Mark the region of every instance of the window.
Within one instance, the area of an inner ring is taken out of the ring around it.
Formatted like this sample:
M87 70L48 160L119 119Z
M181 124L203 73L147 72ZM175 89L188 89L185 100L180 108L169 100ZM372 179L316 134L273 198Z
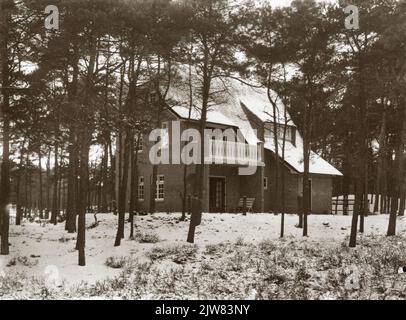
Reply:
M287 126L286 129L286 133L285 140L290 142L295 145L295 128L291 126ZM273 139L274 137L273 133L274 129L274 123L270 123L266 125L265 132L265 138L268 139ZM279 124L277 125L278 139L282 140L284 135L284 125Z
M139 177L138 186L138 200L140 201L144 201L144 177L142 176Z
M157 175L156 187L156 191L155 200L158 201L163 201L164 199L164 175Z
M142 152L143 150L143 138L142 134L140 135L139 136L139 141L136 141L136 145L138 153Z
M268 177L264 177L263 184L264 190L268 190Z
M152 92L148 94L147 99L148 103L152 105L157 103L158 101L158 97L157 93L153 92Z

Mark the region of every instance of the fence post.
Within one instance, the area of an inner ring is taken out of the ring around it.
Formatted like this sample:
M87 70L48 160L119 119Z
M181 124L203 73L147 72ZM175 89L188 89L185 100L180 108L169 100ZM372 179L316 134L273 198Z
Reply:
M243 196L243 215L245 216L247 212L247 196Z

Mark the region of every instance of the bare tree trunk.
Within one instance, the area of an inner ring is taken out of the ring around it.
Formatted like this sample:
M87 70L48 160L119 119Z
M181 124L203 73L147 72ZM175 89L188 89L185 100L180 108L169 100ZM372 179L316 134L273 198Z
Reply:
M277 120L279 115L279 111L277 105L277 101L274 100L271 95L271 89L272 83L271 85L272 75L272 65L269 65L268 69L267 82L267 95L268 99L272 106L273 116L273 140L275 151L275 168L274 172L275 176L274 180L273 201L273 209L275 213L279 213L280 207L279 202L280 192L279 188L280 166L279 145L278 138L279 135L278 130L278 122ZM276 100L279 98L277 96Z
M46 204L45 215L45 219L49 219L49 214L51 206L50 191L50 185L51 175L50 164L51 152L51 148L50 146L47 154L46 173Z
M134 216L138 208L138 152L140 144L142 133L138 133L135 145L135 152L134 149L134 143L132 143L131 158L131 189L130 193L131 197L130 204L130 239L134 239Z
M128 178L131 158L130 155L131 146L134 142L134 133L129 126L125 129L124 144L124 148L122 155L122 159L120 159L120 166L122 160L122 172L121 179L119 179L118 211L118 227L114 246L120 246L121 240L124 236L125 213L127 202L127 196ZM137 62L137 67L135 68L134 56L130 59L129 70L129 75L130 83L125 105L124 114L130 117L132 107L136 100L136 92L139 74L142 62L142 58L139 58ZM120 154L121 156L121 150L119 150Z
M71 128L70 136L69 155L68 177L67 203L66 218L65 229L69 233L73 233L76 231L76 227L77 203L76 204L77 186L78 156L76 144L76 130Z
M77 242L76 247L78 251L78 262L79 266L86 266L85 251L86 215L87 204L87 200L89 173L89 153L90 143L86 140L90 140L87 129L83 129L83 135L82 145L80 151L80 188L79 197L78 220L78 227Z
M41 219L45 218L43 216L43 188L42 163L41 144L42 143L39 143L38 152L38 164L39 184L38 200L39 208L39 218Z
M124 137L125 141L124 143L123 164L123 173L122 178L120 182L119 192L118 207L118 227L116 236L114 246L120 246L121 240L124 236L124 232L125 216L127 193L128 177L130 157L129 158L130 152L130 146L131 140L129 136L131 132L127 132L126 136Z
M282 168L281 173L281 195L282 193L281 200L281 220L280 237L282 238L284 237L285 221L285 217L286 203L285 199L286 183L285 172L284 168ZM284 113L284 122L285 120L283 132L282 151L282 164L284 164L285 160L285 149L286 143L287 121L287 117L286 106L285 104Z
M405 209L406 203L406 177L404 168L404 164L402 166L403 168L403 172L401 177L400 196L400 203L399 207L398 216L404 216Z
M16 225L21 225L22 216L23 214L22 210L21 197L21 180L23 171L24 151L25 139L24 139L21 145L20 150L20 159L18 167L18 171L16 185Z
M402 96L400 103L402 122L402 127L399 133L398 141L398 145L396 149L395 161L393 171L393 180L394 184L392 189L390 214L388 228L387 232L387 236L392 236L396 235L396 217L398 209L398 203L400 187L403 179L403 165L405 162L405 156L404 151L406 144L406 105L405 100Z
M57 224L58 208L58 144L57 140L55 140L54 159L54 176L53 185L54 183L53 190L53 201L51 217L50 222L55 225Z
M1 115L3 119L2 142L2 159L0 177L0 194L1 242L0 255L9 255L9 207L8 207L10 199L10 154L9 150L10 144L10 125L9 121L10 95L9 91L10 81L9 76L10 76L8 51L9 33L9 26L10 14L9 9L6 8L0 11L0 30L2 35L0 38L0 52L1 74L2 77L1 82L2 87L1 91L3 98L1 106Z
M109 183L108 178L108 145L109 144L105 143L104 148L103 160L102 165L102 175L101 198L102 196L101 203L101 211L105 213L106 212L108 212L107 203L107 196Z
M357 178L356 181L355 201L353 209L353 213L351 227L350 239L349 243L349 247L356 247L357 233L358 218L361 207L361 197L359 193L362 188L362 183L359 183L361 179Z
M201 116L199 126L199 133L201 138L200 145L200 164L196 164L196 175L194 192L195 193L192 198L192 210L187 239L187 242L194 243L195 230L196 226L200 224L203 210L203 203L206 197L206 191L205 179L206 171L204 149L206 137L205 136L205 131L207 120L207 111L209 100L211 85L213 68L210 65L210 52L205 48L204 53L202 72L203 74L202 99Z
M116 160L112 150L112 143L110 135L109 137L108 146L109 154L111 165L110 180L109 178L110 184L110 202L111 204L110 209L115 215L116 213L116 200L115 185L116 165Z
M379 212L379 195L382 199L382 176L384 173L383 169L384 159L386 156L386 103L383 103L383 107L384 109L382 114L381 127L379 136L378 141L379 145L378 162L377 166L376 189L376 194L374 206L374 212ZM382 211L382 204L381 209Z
M358 147L357 169L356 188L354 211L351 228L350 242L349 247L356 247L356 235L357 231L358 215L361 215L361 226L363 229L363 223L364 215L363 209L365 189L365 163L367 159L367 144L366 121L367 110L366 99L366 92L364 76L365 71L363 57L360 52L358 59L359 94L358 97L358 112L357 116L358 126L357 134L358 140L357 148Z
M312 101L309 101L308 106L304 112L304 118L303 141L303 157L304 161L303 182L303 227L303 236L308 236L308 224L307 219L310 212L310 205L309 201L311 196L309 188L309 168L310 146L311 124L312 105Z

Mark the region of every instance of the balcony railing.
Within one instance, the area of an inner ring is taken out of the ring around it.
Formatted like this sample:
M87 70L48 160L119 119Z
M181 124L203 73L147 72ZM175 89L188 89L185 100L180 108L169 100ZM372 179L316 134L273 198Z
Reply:
M241 165L262 163L263 146L262 144L254 145L238 142L224 141L217 139L208 140L208 144L205 159L205 164L237 164Z

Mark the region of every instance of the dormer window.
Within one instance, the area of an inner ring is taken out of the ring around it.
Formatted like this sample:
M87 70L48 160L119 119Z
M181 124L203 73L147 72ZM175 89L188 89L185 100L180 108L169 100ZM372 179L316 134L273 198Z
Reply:
M294 146L295 144L295 139L296 131L295 127L287 125L286 130L285 141L291 142ZM272 123L267 123L265 126L265 139L268 140L273 140L274 138L273 131L274 133L274 124ZM283 140L285 126L282 124L277 124L277 128L278 140Z
M158 98L158 94L155 92L150 92L147 97L147 100L149 104L153 105L157 104L159 100Z

